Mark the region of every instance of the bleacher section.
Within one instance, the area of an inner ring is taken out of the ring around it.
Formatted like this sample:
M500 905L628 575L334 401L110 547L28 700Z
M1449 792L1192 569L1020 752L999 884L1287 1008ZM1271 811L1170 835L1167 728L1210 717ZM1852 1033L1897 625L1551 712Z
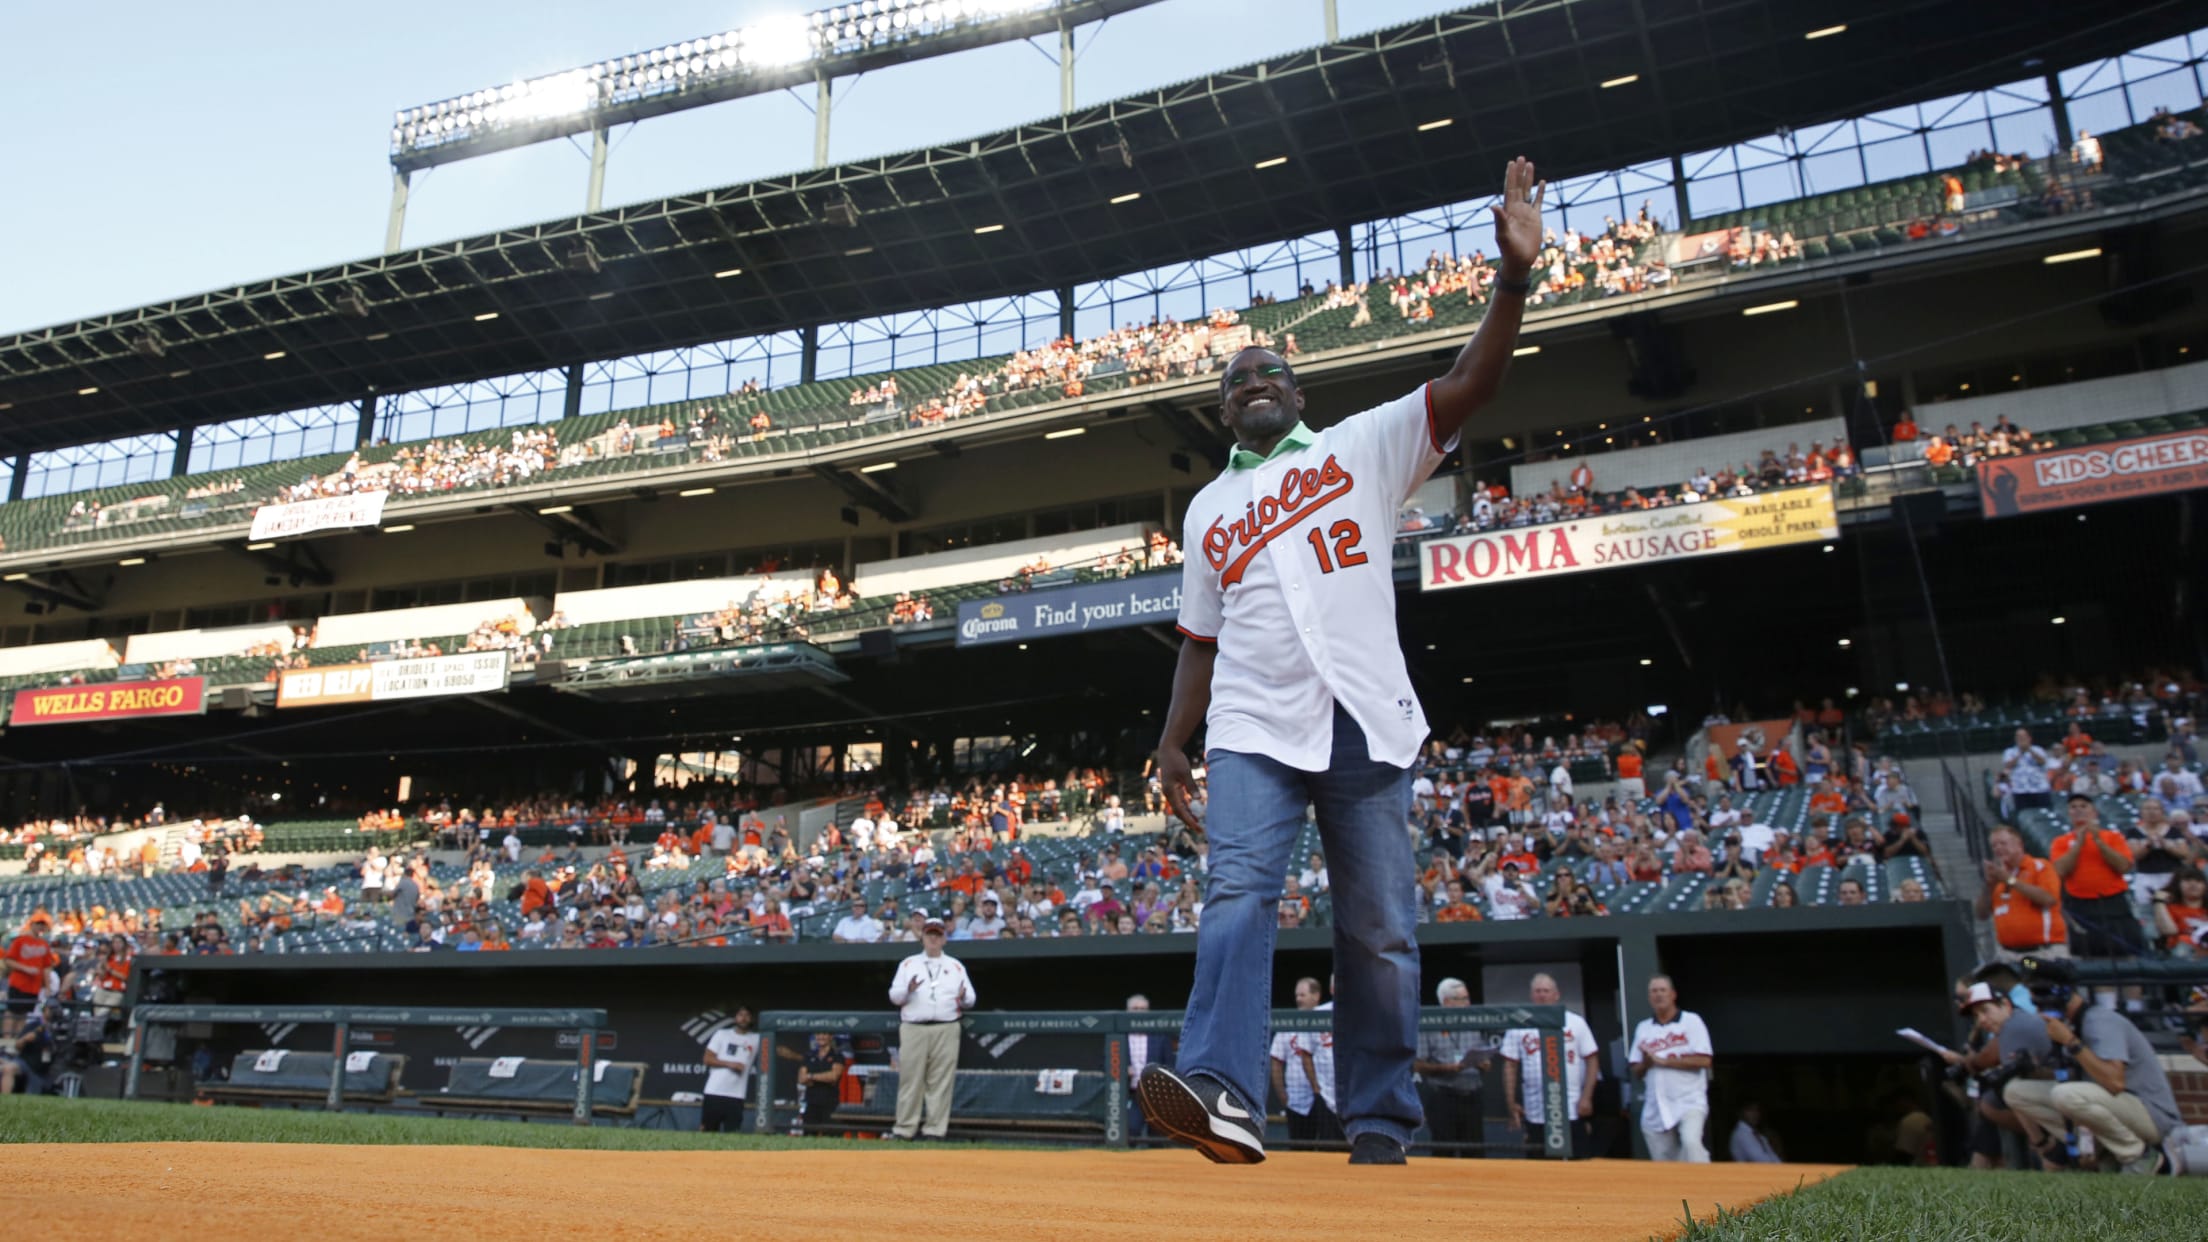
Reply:
M1899 758L1946 754L1999 752L2010 745L2016 728L2030 728L2043 745L2053 746L2071 720L2061 703L2044 700L2026 700L1986 705L1984 712L1957 712L1947 717L1892 721L1878 734L1877 745L1881 751ZM2122 710L2111 710L2078 720L2092 737L2107 745L2126 745L2161 741L2166 736L2159 712L2150 714L2145 722Z
M162 926L177 929L211 913L237 945L247 932L238 901L268 892L316 897L334 885L350 913L337 918L298 917L288 931L263 930L263 952L285 953L397 952L413 947L410 937L388 919L385 907L366 901L353 862L371 842L396 855L432 837L428 826L411 823L404 832L364 834L350 821L286 821L264 825L268 852L341 852L347 861L311 872L297 885L274 890L269 883L232 882L220 897L210 894L203 876L182 874L92 880L31 877L0 881L0 921L20 921L33 909L61 910L162 908ZM1028 832L1019 843L1039 883L1071 893L1078 889L1083 862L1115 846L1130 862L1149 837L1105 833L1092 827L1085 833ZM1791 879L1802 906L1834 905L1842 879L1862 881L1870 904L1890 901L1904 879L1915 878L1935 900L1943 891L1925 859L1905 856L1877 866L1811 867ZM1593 889L1611 915L1701 912L1710 876L1666 873L1660 880ZM528 850L522 863L497 862L483 911L512 933L524 923L516 894L537 850L574 841L566 825L536 824L516 828ZM724 859L705 855L672 867L640 867L635 872L646 906L655 907L663 895L687 896L698 884L724 880L731 892L744 893L756 879L728 874ZM1741 795L1735 801L1749 819L1799 837L1809 820L1807 791L1798 786ZM887 897L940 914L950 909L954 893L947 887L912 888L906 881L874 875L860 888L871 909ZM792 917L800 941L826 941L846 908L838 902ZM937 875L946 882L968 858L1001 868L1012 861L1012 844L999 844L983 852L943 856ZM467 882L467 868L451 862L433 862L429 874L447 893L448 911ZM1584 882L1592 862L1568 864L1559 858L1527 879L1545 897L1558 871L1569 867ZM1290 857L1301 859L1321 848L1315 823L1307 821L1300 829ZM712 933L732 945L765 943L735 920ZM1764 871L1752 887L1751 907L1768 907L1777 876ZM1330 896L1315 893L1310 925L1330 926ZM1469 896L1487 918L1495 913L1477 886ZM1186 874L1160 886L1170 900ZM1084 807L1067 811L1075 825L1087 822ZM1131 907L1137 894L1131 882L1119 896ZM947 848L950 833L939 828L931 835ZM538 948L517 936L516 949Z

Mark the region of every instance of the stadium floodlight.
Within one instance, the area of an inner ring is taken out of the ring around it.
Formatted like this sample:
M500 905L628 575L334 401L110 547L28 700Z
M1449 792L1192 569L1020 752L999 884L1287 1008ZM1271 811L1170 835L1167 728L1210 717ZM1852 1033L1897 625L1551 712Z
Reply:
M1836 24L1807 32L1804 36L1805 40L1816 40L1837 35L1845 32L1848 28L1846 24Z
M1513 351L1513 357L1522 357L1536 355L1541 352L1542 348L1539 344L1534 344L1517 347Z
M1742 316L1751 317L1793 309L1798 307L1800 303L1795 298L1781 301L1744 308L1741 312Z
M1139 200L1142 196L1140 190L1115 196L1109 200L1110 205L1119 205Z
M1115 16L1158 0L862 0L809 12L785 12L733 29L396 111L390 133L390 163L402 172L643 119L676 110L781 90L813 79L861 73L901 62L1017 40Z
M1640 75L1634 73L1603 81L1600 85L1603 89L1608 89L1630 84L1638 81Z
M2101 248L2096 246L2077 250L2057 253L2044 256L2042 262L2048 266L2098 257L2103 253Z

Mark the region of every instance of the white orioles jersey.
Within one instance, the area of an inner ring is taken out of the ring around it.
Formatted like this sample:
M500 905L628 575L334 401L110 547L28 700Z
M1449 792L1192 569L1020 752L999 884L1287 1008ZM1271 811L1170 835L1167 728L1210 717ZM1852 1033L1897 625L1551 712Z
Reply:
M1285 444L1263 463L1227 469L1193 499L1183 524L1185 563L1179 628L1192 639L1218 644L1207 723L1208 747L1267 756L1301 771L1324 771L1330 764L1334 704L1339 702L1364 731L1371 759L1407 768L1427 736L1429 726L1413 693L1396 633L1391 548L1398 510L1455 445L1436 443L1427 386L1314 434L1303 448Z

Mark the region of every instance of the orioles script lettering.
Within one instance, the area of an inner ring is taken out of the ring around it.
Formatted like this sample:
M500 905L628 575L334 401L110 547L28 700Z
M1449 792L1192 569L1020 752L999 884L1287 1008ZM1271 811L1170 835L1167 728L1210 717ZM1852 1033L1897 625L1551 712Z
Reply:
M1221 574L1221 587L1231 587L1240 581L1251 558L1271 539L1354 490L1354 479L1331 453L1321 466L1287 470L1276 492L1249 502L1243 515L1229 520L1223 515L1215 519L1202 536L1202 550L1208 563Z

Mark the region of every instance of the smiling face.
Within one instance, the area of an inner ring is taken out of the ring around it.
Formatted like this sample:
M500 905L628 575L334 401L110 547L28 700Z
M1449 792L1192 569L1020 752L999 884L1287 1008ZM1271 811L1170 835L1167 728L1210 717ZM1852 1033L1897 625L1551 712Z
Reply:
M1222 381L1222 419L1244 446L1270 443L1295 426L1304 407L1304 397L1290 367L1278 354L1270 350L1254 347L1242 350L1230 360Z

